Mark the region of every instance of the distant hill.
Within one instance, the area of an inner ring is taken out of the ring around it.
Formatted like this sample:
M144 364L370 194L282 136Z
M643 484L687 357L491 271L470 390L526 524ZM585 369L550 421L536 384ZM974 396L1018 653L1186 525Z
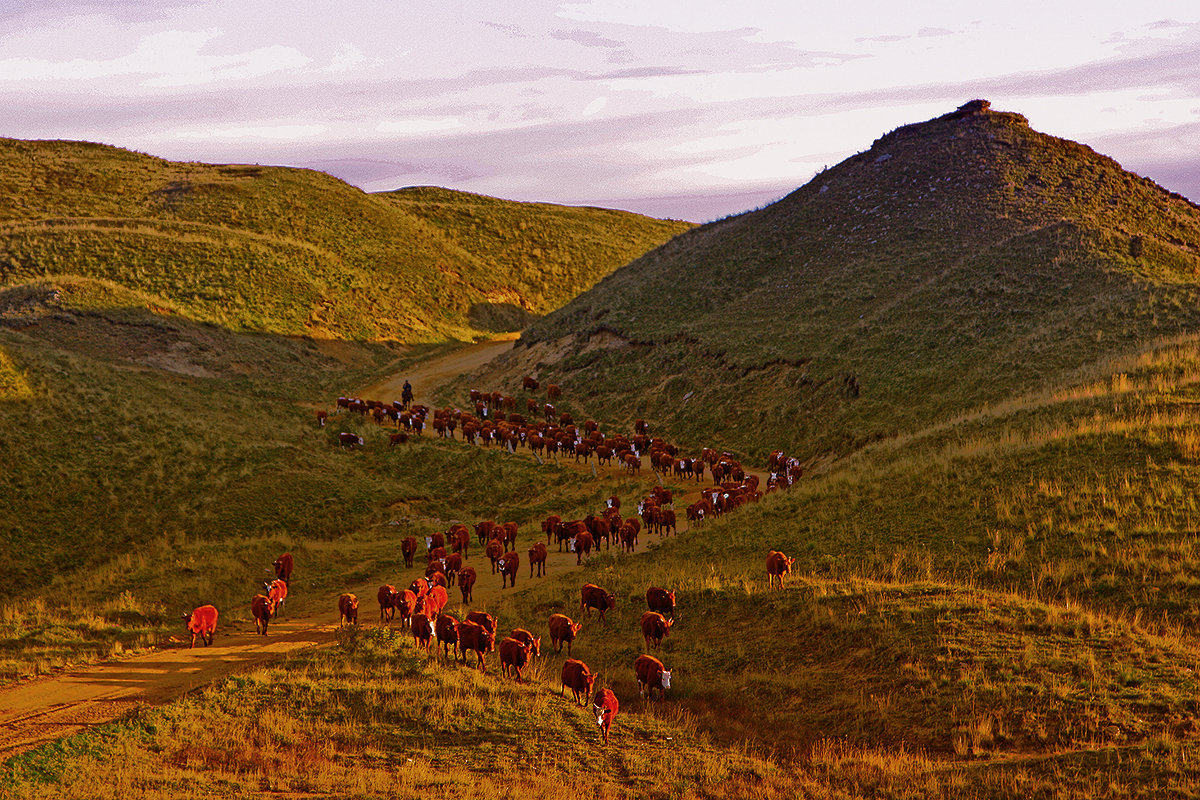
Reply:
M62 303L87 308L133 307L215 324L234 330L322 338L411 342L464 339L495 330L516 330L588 287L606 273L692 226L623 212L503 201L444 190L422 189L370 195L322 173L290 168L172 162L95 143L5 140L0 140L0 289L56 283Z
M1020 114L992 111L984 101L975 101L945 116L894 130L769 207L702 226L646 254L528 329L511 357L475 381L486 386L527 372L563 384L595 411L619 420L638 415L663 421L672 435L696 445L715 439L759 455L777 446L816 455L847 452L864 444L1070 378L1088 365L1155 339L1200 328L1200 213L1196 206L1081 144L1035 132Z

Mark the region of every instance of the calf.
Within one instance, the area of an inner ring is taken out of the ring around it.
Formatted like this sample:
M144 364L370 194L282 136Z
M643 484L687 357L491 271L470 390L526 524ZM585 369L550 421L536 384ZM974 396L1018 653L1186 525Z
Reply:
M478 657L478 667L486 674L485 653L494 649L495 638L493 633L477 623L464 620L459 627L459 648L462 659L465 664L467 651L472 650L476 652Z
M639 694L651 698L654 689L659 689L660 697L665 697L665 690L670 688L671 672L666 670L660 660L648 655L641 655L635 660L634 667L639 689Z
M540 541L528 550L528 555L530 566L530 578L534 578L534 569L536 564L538 578L544 576L547 557L548 553L546 545Z
M522 682L522 670L530 658L530 647L525 642L509 637L502 640L499 645L499 655L504 676L514 674L518 683Z
M569 657L571 654L571 645L576 635L581 629L582 625L574 622L564 614L553 614L549 619L549 629L551 641L556 653L560 653L562 644L567 643Z
M464 567L458 573L458 582L462 597L463 604L470 604L472 600L473 587L477 579L477 574L475 569L471 567Z
M659 587L650 587L647 591L646 598L648 607L651 611L655 611L665 616L669 616L673 619L675 615L675 592L666 590Z
M286 583L290 584L290 578L292 574L294 564L292 555L289 553L285 553L275 560L273 565L275 572L276 578L282 580Z
M527 630L518 628L513 630L510 637L522 642L528 646L533 657L540 657L540 647L541 637L535 637Z
M595 678L586 664L581 661L573 659L568 659L563 666L561 674L561 683L560 696L565 696L565 688L570 687L573 693L573 701L580 705L582 698L584 703L591 693Z
M251 606L252 614L255 618L256 632L264 636L267 636L267 631L268 623L275 610L275 604L267 595L257 594L252 599Z
M502 590L507 584L515 589L515 580L519 567L519 555L515 552L507 552L498 563L499 570L502 576Z
M394 586L389 584L380 587L377 592L377 599L380 610L380 621L383 622L393 619L396 606L399 601L400 595Z
M417 542L416 538L412 536L408 536L402 542L401 548L406 568L412 568L417 547Z
M648 648L653 644L654 648L658 649L663 638L669 635L673 622L657 612L653 611L646 611L641 618L641 628Z
M790 571L795 559L789 558L781 552L771 550L766 558L766 568L768 575L770 589L778 585L779 589L783 589L784 575Z
M182 615L187 628L192 634L190 647L194 647L198 635L205 646L211 645L218 617L218 612L214 605L205 605L196 608L192 612Z
M605 688L598 691L595 697L593 709L596 714L597 723L601 730L604 744L608 744L611 725L617 714L620 705L615 695L610 689Z
M593 584L585 584L581 590L581 598L580 609L586 611L590 618L592 608L598 609L600 613L599 619L604 621L605 613L609 610L615 608L615 596L603 589Z
M339 624L357 624L358 618L358 608L359 602L357 597L351 593L345 593L340 596L338 605L340 614Z

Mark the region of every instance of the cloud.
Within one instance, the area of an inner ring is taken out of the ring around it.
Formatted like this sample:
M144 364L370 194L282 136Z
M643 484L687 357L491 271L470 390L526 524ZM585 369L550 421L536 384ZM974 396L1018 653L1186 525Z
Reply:
M917 36L923 38L938 37L952 35L956 32L945 28L937 27L922 27L917 31Z
M553 30L549 33L550 37L557 40L570 41L585 47L593 47L611 49L618 49L625 46L624 42L603 36L596 32L579 29L571 30Z

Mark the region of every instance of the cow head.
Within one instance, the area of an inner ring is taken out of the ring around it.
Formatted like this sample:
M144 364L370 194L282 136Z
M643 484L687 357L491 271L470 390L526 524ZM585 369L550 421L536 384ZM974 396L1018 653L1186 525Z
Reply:
M606 607L609 609L615 609L615 598L613 594L607 594L605 599L606 603Z
M663 669L661 673L661 686L664 690L670 688L671 671Z
M534 656L540 657L540 646L542 638L540 635L532 640L532 642L528 649L531 651Z
M605 717L611 713L609 709L598 704L594 704L593 708L596 718L597 725L603 727Z
M570 628L573 635L578 633L582 627L582 623L575 623L570 623Z

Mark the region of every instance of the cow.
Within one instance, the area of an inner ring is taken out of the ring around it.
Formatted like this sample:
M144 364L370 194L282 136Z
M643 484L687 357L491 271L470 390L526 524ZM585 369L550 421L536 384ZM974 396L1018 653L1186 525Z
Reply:
M498 563L499 569L502 576L502 590L507 585L515 589L515 580L519 567L519 555L515 552L507 552Z
M377 592L377 598L380 610L380 621L384 622L394 618L395 609L400 599L400 594L393 585L388 584L380 587Z
M439 532L435 532L426 536L425 541L428 554L429 553L434 550L440 548L444 549L445 545L445 537L443 533Z
M621 525L618 532L618 536L624 551L631 553L635 551L638 541L640 526L635 524L636 518L630 518Z
M547 557L547 546L538 540L528 551L528 556L530 567L530 578L534 578L534 570L536 565L538 578L544 576Z
M436 619L437 614L439 614L446 605L448 601L448 596L444 586L433 585L425 594L419 598L418 609L431 619Z
M327 421L328 415L327 411L321 410L316 410L316 419L320 427L325 427Z
M470 544L470 533L465 525L456 525L451 528L451 548L453 552L459 554L465 559L467 558Z
M193 648L198 635L205 646L211 645L218 617L218 612L215 606L205 605L195 608L192 612L182 615L188 630L192 633L190 647Z
M634 667L640 695L651 700L653 690L658 689L660 693L660 698L665 697L665 690L670 688L671 671L666 670L662 662L650 655L641 655L635 660Z
M609 741L609 734L612 723L618 712L619 704L615 695L610 689L602 688L596 694L593 705L593 709L596 715L597 723L601 730L604 744L607 745Z
M562 523L562 518L558 515L550 515L546 520L541 523L541 530L546 533L546 540L547 546L551 541L552 537L556 534Z
M645 641L648 649L652 644L655 649L659 649L662 639L669 635L673 622L656 611L645 611L640 622Z
M268 596L261 594L257 594L252 598L251 605L252 614L255 618L256 632L264 636L267 636L267 629L270 618L275 614L275 604Z
M600 612L599 620L603 620L607 610L615 608L615 596L600 587L593 584L585 584L581 590L581 598L580 609L586 611L590 618L592 609L596 607Z
M497 618L485 611L472 611L467 614L466 620L479 624L492 633L496 634L498 627L498 623Z
M485 548L485 554L491 562L493 575L498 571L498 565L504 554L504 547L500 539L491 539L487 544Z
M677 534L676 521L676 515L674 509L660 509L659 526L659 531L660 535L673 535Z
M577 557L577 565L582 565L582 559L585 554L589 556L593 545L593 535L587 531L582 531L576 535L573 541L575 550Z
M441 646L443 654L449 659L455 656L449 650L458 648L460 622L450 614L444 613L439 613L436 618L434 626L434 635Z
M549 400L554 401L560 398L562 393L562 390L560 386L556 384L549 384L547 387L547 396Z
M505 523L501 526L502 534L502 543L505 548L510 549L515 547L519 529L518 523L510 521Z
M288 594L288 586L282 579L277 579L266 585L268 598L274 603L274 609L272 613L273 617L277 615Z
M398 432L389 435L389 448L394 447L398 444L407 444L409 437L408 433L403 432Z
M675 615L675 592L666 590L659 587L650 587L647 591L646 596L647 604L649 609L660 613L673 619Z
M294 565L293 557L290 552L283 554L277 558L273 564L275 574L277 579L283 580L286 584L290 584L290 578L292 574Z
M478 658L478 666L482 672L486 672L485 653L493 650L495 646L495 637L493 633L477 623L465 621L459 625L459 648L462 659L466 663L466 651L471 650L476 651Z
M356 446L360 447L364 447L364 441L362 437L350 432L340 432L338 441L339 446L351 449Z
M510 635L513 638L526 644L530 650L531 656L536 657L540 657L540 650L541 636L535 638L528 630L518 628L513 630Z
M511 637L502 640L498 646L503 675L508 676L515 673L517 683L522 682L522 670L529 661L530 657L530 648L527 643Z
M475 527L477 538L481 545L485 545L492 537L492 533L496 526L496 522L492 520L485 520L476 524Z
M338 606L340 615L339 624L357 624L358 620L358 608L359 602L357 596L351 593L344 593L339 598Z
M562 689L560 689L560 696L565 696L565 688L570 687L573 693L573 702L581 705L590 697L595 678L586 664L581 661L569 658L563 665L561 676Z
M560 653L562 644L566 642L569 658L571 654L571 644L582 627L581 623L575 623L565 615L556 613L550 616L548 625L552 645L556 653Z
M413 614L417 605L417 595L411 590L405 590L394 603L394 607L400 611L401 621L406 625L410 625Z
M435 547L427 552L427 563L431 564L436 561L440 563L445 560L447 553L443 545L438 547Z
M475 569L471 567L464 567L458 573L458 583L462 596L462 600L463 604L470 604L472 600L473 587L477 580L477 574Z
M417 546L417 542L416 538L412 536L408 536L402 541L401 548L406 568L412 568Z
M433 635L433 628L428 617L423 613L417 612L412 615L410 629L414 637L414 644L428 651L430 647Z
M537 391L540 385L539 381L531 376L524 376L522 382L522 389L528 391Z
M788 557L781 552L771 550L766 558L766 569L768 576L769 584L769 588L773 588L778 584L779 589L783 589L784 575L790 571L795 559Z
M457 576L462 567L462 556L458 553L452 553L440 560L447 577L449 585L454 585Z

